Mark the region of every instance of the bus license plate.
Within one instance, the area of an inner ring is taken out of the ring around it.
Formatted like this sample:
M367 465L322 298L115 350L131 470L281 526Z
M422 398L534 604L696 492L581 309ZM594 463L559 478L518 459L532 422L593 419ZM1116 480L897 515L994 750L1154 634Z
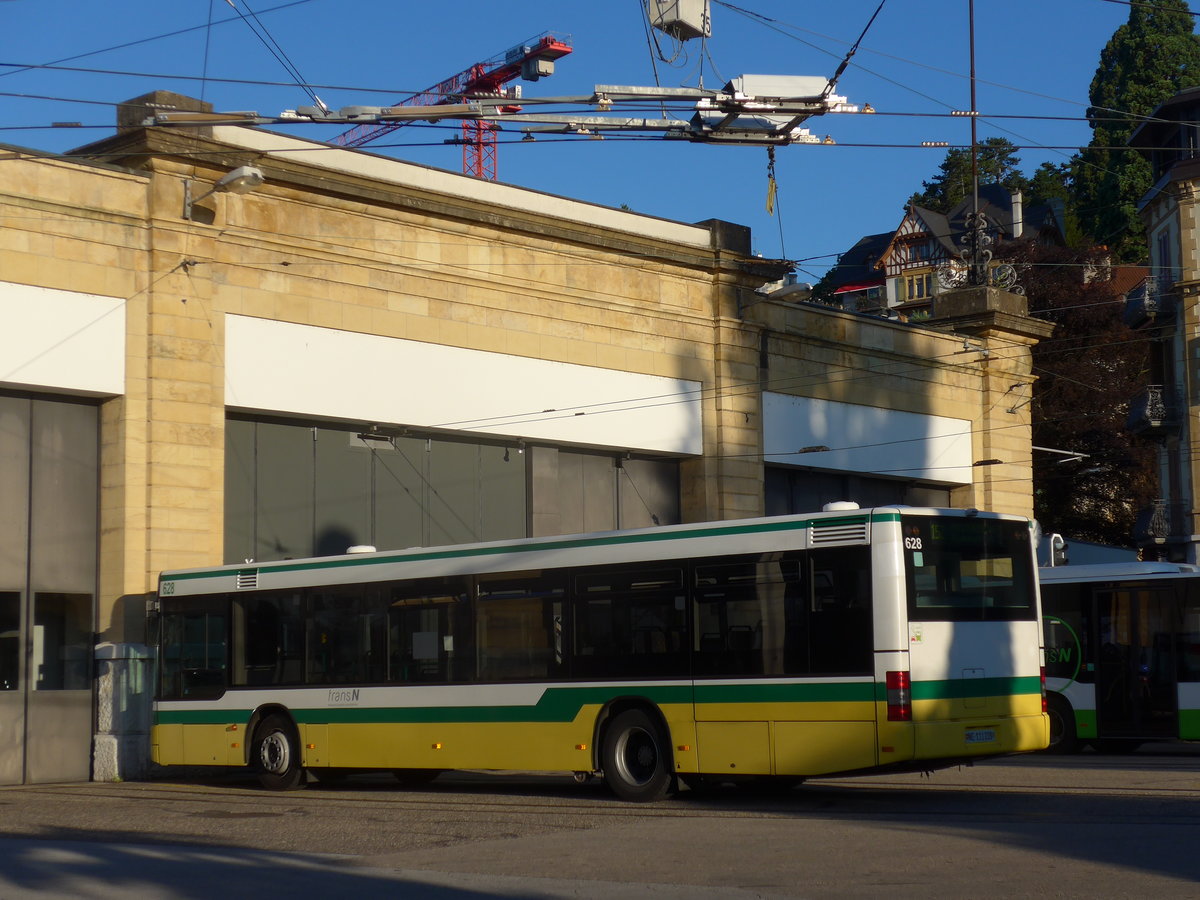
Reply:
M996 733L994 729L968 729L965 733L965 743L970 744L993 742L996 740Z

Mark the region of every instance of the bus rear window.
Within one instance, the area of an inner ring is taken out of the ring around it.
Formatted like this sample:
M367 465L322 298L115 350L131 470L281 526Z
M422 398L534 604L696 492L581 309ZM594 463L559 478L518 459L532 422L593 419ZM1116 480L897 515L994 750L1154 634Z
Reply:
M906 516L902 519L902 528L910 621L999 621L1032 620L1036 618L1033 564L1029 530L1025 523L982 518L941 518Z

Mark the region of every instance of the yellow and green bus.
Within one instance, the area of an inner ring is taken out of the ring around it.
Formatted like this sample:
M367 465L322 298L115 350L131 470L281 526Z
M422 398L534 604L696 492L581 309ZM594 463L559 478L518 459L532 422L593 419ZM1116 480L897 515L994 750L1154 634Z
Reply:
M1051 722L1051 751L1070 753L1087 744L1106 752L1130 752L1145 742L1167 740L1200 740L1200 567L1186 563L1130 562L1040 568L1039 572L1044 602L1048 705Z
M1027 519L967 510L839 506L831 511L802 515L292 560L163 572L159 584L159 674L152 743L157 764L250 766L268 789L288 789L354 771L390 770L409 782L452 769L572 772L580 782L596 774L623 800L656 801L683 784L728 781L795 783L809 776L937 768L1046 746L1040 615L1031 524Z

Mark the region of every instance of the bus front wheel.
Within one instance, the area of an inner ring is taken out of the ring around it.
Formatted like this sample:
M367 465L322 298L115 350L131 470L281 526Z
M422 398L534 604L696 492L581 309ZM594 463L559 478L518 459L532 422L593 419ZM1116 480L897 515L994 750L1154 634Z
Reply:
M301 764L298 742L290 722L284 715L271 715L266 718L256 731L253 758L258 770L260 783L266 788L272 790L292 790L302 786L304 779L304 771Z
M621 799L637 802L649 802L663 799L671 789L674 780L670 765L671 758L666 739L661 730L647 713L639 709L631 709L616 715L605 735L602 753L602 770L605 783Z
M1068 700L1055 693L1047 693L1047 710L1050 728L1049 742L1047 752L1057 754L1070 754L1076 752L1079 748L1074 712Z

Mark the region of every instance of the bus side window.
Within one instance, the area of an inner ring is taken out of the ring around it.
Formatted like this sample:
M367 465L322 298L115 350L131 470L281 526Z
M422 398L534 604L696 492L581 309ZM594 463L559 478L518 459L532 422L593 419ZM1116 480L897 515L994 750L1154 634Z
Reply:
M1043 631L1047 676L1085 683L1093 683L1095 676L1094 666L1090 665L1091 636L1089 626L1091 619L1091 586L1087 584L1043 584Z
M686 672L686 606L682 566L676 564L647 563L640 565L603 566L576 573L573 596L574 636L572 674L577 677L639 677Z
M479 580L476 607L476 651L478 663L477 677L481 681L504 681L560 677L565 674L561 627L566 578L561 572L512 574Z
M1200 682L1200 586L1195 579L1184 579L1178 590L1187 592L1184 596L1181 610L1182 620L1177 637L1178 682Z
M472 633L469 622L469 582L460 578L422 580L393 587L389 595L388 616L388 681L402 683L446 683L470 681L474 679L474 663Z
M228 649L227 602L225 597L179 600L164 605L162 616L162 638L163 654L160 664L159 697L165 699L198 699L220 696L226 687Z
M356 683L364 680L362 649L359 645L354 623L361 606L359 592L352 588L339 587L313 589L309 595L309 610L306 646L306 683L317 684Z
M809 619L809 637L810 671L814 674L864 674L872 672L873 630L871 603L871 587L870 552L868 547L845 547L813 551L810 556L812 574Z
M303 678L303 638L304 632L303 609L303 595L295 591L271 591L233 596L233 633L234 637L233 684L243 686L302 683Z
M799 577L799 554L774 552L767 554L716 559L699 564L695 567L695 671L697 675L777 675L789 672L789 624Z

